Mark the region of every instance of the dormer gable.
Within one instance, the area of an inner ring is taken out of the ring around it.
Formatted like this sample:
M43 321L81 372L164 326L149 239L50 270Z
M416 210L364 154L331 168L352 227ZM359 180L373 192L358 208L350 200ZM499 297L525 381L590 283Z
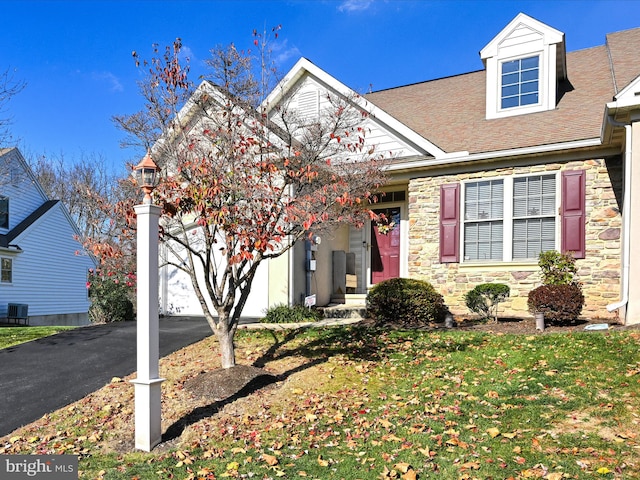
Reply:
M566 51L563 33L524 14L520 13L490 42L480 52L486 71L486 119L492 119L556 109L558 84L566 78Z

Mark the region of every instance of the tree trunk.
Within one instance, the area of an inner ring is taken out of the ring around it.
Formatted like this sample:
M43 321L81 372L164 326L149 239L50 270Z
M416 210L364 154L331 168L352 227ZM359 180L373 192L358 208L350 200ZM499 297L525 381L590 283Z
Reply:
M222 368L230 368L236 366L235 358L234 331L230 329L226 320L227 319L220 319L215 329L215 333L218 340L221 358L221 364Z

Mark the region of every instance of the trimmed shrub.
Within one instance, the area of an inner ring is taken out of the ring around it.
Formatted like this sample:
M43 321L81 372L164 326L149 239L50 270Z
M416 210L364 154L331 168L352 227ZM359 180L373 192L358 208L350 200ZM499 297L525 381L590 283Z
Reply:
M321 312L316 309L310 309L301 305L288 306L288 305L281 304L270 308L266 311L265 316L261 320L262 323L289 323L312 322L319 321L322 317Z
M366 301L368 315L378 324L396 324L402 326L423 326L431 322L442 322L448 312L443 296L437 292L430 283L414 279L396 278L377 283L368 293Z
M573 255L552 250L540 253L539 260L543 285L529 292L528 297L528 308L531 313L544 313L545 322L556 324L575 322L580 315L584 304L584 297L581 284L574 279L577 270L576 261Z
M580 286L575 283L565 285L542 285L529 292L528 299L528 306L531 313L539 312L544 314L545 322L558 324L575 322L580 315L584 304L584 297Z
M91 277L91 281L89 287L89 294L91 301L89 312L89 317L92 323L107 323L121 321L130 321L135 320L134 305L129 296L132 292L132 285L120 281L116 278L112 277L102 277L96 274Z
M484 319L493 318L496 323L498 320L498 307L499 303L504 302L510 294L510 289L508 285L497 283L485 283L477 286L465 295L465 302L467 307L473 312L479 315Z
M538 264L541 269L542 283L545 285L568 285L574 283L574 277L577 271L576 262L575 258L570 254L552 250L539 253L539 260Z

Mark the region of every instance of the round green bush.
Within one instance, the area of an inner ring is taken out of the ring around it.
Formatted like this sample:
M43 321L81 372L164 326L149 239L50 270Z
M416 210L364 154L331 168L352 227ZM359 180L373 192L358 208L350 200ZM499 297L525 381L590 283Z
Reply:
M584 304L584 296L581 288L579 284L573 283L571 284L549 285L542 285L530 291L528 295L528 306L531 313L544 313L545 322L553 324L559 324L575 322L580 315Z
M442 322L448 312L443 296L437 292L430 283L414 279L396 278L383 281L377 284L369 291L366 301L368 314L377 324L396 324L402 326L422 326L434 322Z
M493 283L485 283L477 286L466 294L464 298L467 307L473 312L479 315L482 319L494 318L497 322L498 304L505 301L510 294L510 288L507 284Z

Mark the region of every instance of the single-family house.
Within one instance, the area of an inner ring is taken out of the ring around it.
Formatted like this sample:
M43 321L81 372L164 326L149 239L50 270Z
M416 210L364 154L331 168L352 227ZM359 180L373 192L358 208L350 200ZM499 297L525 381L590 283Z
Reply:
M29 325L80 325L88 323L88 311L90 303L87 286L88 270L95 267L94 259L85 253L77 239L78 229L62 203L58 200L49 200L17 148L0 149L0 321L21 321L27 317Z
M488 282L506 283L512 288L504 315L527 316L527 293L540 284L538 254L549 249L573 253L586 300L583 316L640 323L640 265L640 256L632 252L631 245L640 238L640 224L631 220L640 214L640 184L640 171L631 167L640 160L640 28L608 34L603 45L567 53L564 33L524 14L519 14L485 46L476 44L484 68L477 71L366 94L352 105L366 112L367 142L394 158L388 166L390 180L375 207L391 220L382 228L374 223L361 230L347 225L316 244L304 242L264 269L254 313L278 303L298 303L313 293L318 306L336 302L363 302L369 287L386 278L409 277L429 281L441 293L453 314L468 314L463 297L475 285ZM320 113L327 92L350 97L351 89L303 57L267 99L267 110L284 101L308 116ZM184 307L195 304L186 287L180 290L170 288L164 291L168 302L179 297ZM160 275L166 281L175 271Z

